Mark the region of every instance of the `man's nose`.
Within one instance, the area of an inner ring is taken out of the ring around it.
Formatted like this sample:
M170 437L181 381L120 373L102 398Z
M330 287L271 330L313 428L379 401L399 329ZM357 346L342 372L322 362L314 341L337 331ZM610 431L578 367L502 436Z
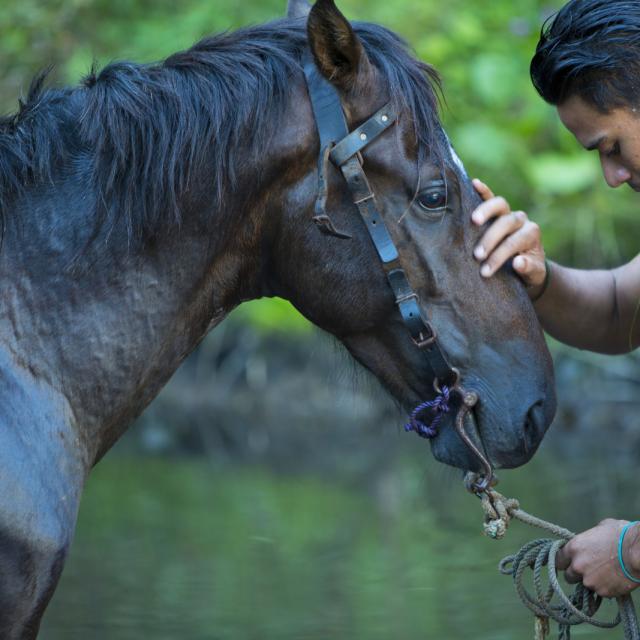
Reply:
M627 182L631 179L631 174L623 165L605 158L601 158L601 163L604 177L607 184L612 188L616 188Z

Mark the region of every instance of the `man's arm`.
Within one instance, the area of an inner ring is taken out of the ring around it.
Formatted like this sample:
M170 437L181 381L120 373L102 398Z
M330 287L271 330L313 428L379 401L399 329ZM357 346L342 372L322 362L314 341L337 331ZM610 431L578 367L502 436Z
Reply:
M609 271L587 271L568 268L550 262L546 267L550 269L548 286L544 294L533 304L545 331L560 341L578 348L610 354L617 354L631 351L638 345L640 338L637 320L638 304L640 300L640 255L631 262L617 269Z
M490 277L506 262L513 257L513 266L528 288L543 327L550 335L567 344L583 349L612 354L631 351L640 344L640 331L638 318L640 299L640 255L623 267L610 271L589 271L573 269L546 262L538 226L529 220L526 214L520 211L512 212L506 200L495 197L489 188L478 180L473 183L485 202L471 215L475 224L482 225L493 220L474 252L475 258L482 262L481 271L483 276ZM547 263L551 268L547 274Z

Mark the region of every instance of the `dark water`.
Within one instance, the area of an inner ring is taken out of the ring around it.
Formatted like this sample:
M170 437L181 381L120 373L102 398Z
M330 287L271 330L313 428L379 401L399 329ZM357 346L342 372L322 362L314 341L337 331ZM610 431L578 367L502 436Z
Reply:
M464 491L455 473L408 451L373 474L290 475L255 466L216 466L198 461L111 456L99 465L91 477L82 506L76 539L59 589L47 613L41 636L44 640L211 640L244 639L269 640L406 640L441 638L498 640L532 638L532 620L516 598L510 578L499 575L495 568L500 558L539 534L515 523L505 540L497 542L482 537L480 503ZM524 508L576 530L590 526L605 516L631 517L640 513L636 469L618 465L611 456L596 457L597 443L590 458L567 455L564 461L543 450L527 468L502 474L501 490L521 499ZM580 627L573 637L622 638L622 631L606 632Z

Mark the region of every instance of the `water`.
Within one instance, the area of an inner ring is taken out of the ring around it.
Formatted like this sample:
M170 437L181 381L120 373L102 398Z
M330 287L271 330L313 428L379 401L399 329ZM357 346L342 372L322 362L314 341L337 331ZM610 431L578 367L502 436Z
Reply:
M46 615L41 636L45 640L237 640L407 640L444 638L494 640L532 637L532 619L516 597L510 580L495 570L500 558L539 534L515 523L504 541L498 543L481 536L481 511L477 500L464 492L456 474L406 451L373 474L292 475L257 466L215 466L200 460L110 456L95 469L84 496L77 534L61 584ZM502 490L520 498L525 509L578 531L607 516L628 517L640 513L636 470L617 466L611 458L571 461L557 459L547 450L524 469L502 473ZM604 632L580 626L573 637L622 638L622 631Z

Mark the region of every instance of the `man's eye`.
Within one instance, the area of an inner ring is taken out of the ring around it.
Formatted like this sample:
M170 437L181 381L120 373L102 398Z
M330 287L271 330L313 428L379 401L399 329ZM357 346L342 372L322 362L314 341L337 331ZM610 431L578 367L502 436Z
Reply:
M447 203L447 190L443 187L438 187L429 189L420 193L417 199L418 204L424 209L430 211L440 210L446 207Z
M611 150L605 154L609 157L616 156L620 154L620 146L619 142L617 142L612 146Z

